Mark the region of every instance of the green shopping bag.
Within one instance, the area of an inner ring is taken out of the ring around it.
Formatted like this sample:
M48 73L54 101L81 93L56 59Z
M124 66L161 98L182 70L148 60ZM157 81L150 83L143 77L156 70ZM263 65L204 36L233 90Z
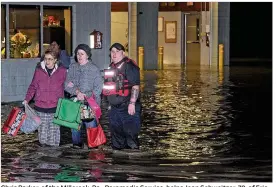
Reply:
M74 129L79 130L81 122L80 115L80 111L81 103L79 102L75 102L71 100L62 98L60 98L58 102L58 103L55 115L54 116L53 123L57 124L58 125L63 126Z

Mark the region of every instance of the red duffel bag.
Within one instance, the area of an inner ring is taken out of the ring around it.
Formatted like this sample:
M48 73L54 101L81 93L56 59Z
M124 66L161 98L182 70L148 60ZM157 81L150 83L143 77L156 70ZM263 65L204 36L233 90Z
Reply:
M25 111L24 113L20 108L16 107L14 107L10 113L2 128L3 132L9 135L16 136L18 131L20 128L22 124L26 117Z

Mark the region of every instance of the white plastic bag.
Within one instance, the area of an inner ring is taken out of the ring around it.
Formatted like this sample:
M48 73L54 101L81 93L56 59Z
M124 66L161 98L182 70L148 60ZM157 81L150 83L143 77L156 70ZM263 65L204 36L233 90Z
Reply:
M23 132L27 134L36 131L41 123L41 120L35 111L27 104L23 105L25 106L25 110L26 116L27 116L22 125L20 129Z

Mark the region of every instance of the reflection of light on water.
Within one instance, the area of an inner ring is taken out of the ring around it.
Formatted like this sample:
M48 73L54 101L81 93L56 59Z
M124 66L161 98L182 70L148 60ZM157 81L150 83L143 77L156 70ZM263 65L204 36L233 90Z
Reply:
M222 85L224 80L224 67L222 66L223 67L219 67L218 72L218 81L220 85Z
M159 125L158 127L150 126L149 128L158 132L164 132L159 140L164 146L155 148L159 151L167 153L167 157L174 158L193 159L205 154L209 156L214 156L214 150L212 146L216 142L206 137L211 135L213 131L221 126L221 124L215 124L212 120L221 105L219 103L223 98L222 94L217 93L218 82L217 78L217 74L212 74L206 69L207 73L202 74L205 78L200 81L200 74L197 73L193 74L188 73L186 77L180 77L176 76L177 72L173 71L169 71L159 72L157 83L155 86L156 90L153 103L150 103L150 107L155 107L156 109L154 122L165 115L169 117L163 121L163 125ZM180 79L184 78L183 83ZM194 163L195 164L199 164L198 162Z

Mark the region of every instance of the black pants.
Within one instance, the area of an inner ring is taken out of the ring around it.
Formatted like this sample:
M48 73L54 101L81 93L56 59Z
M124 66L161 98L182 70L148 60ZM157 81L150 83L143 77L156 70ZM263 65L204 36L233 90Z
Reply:
M129 115L128 112L128 107L127 105L117 108L112 106L110 111L108 115L109 115L109 126L111 133L112 148L115 149L139 149L139 143L138 136L141 126L141 104L136 104L136 111L134 115Z

